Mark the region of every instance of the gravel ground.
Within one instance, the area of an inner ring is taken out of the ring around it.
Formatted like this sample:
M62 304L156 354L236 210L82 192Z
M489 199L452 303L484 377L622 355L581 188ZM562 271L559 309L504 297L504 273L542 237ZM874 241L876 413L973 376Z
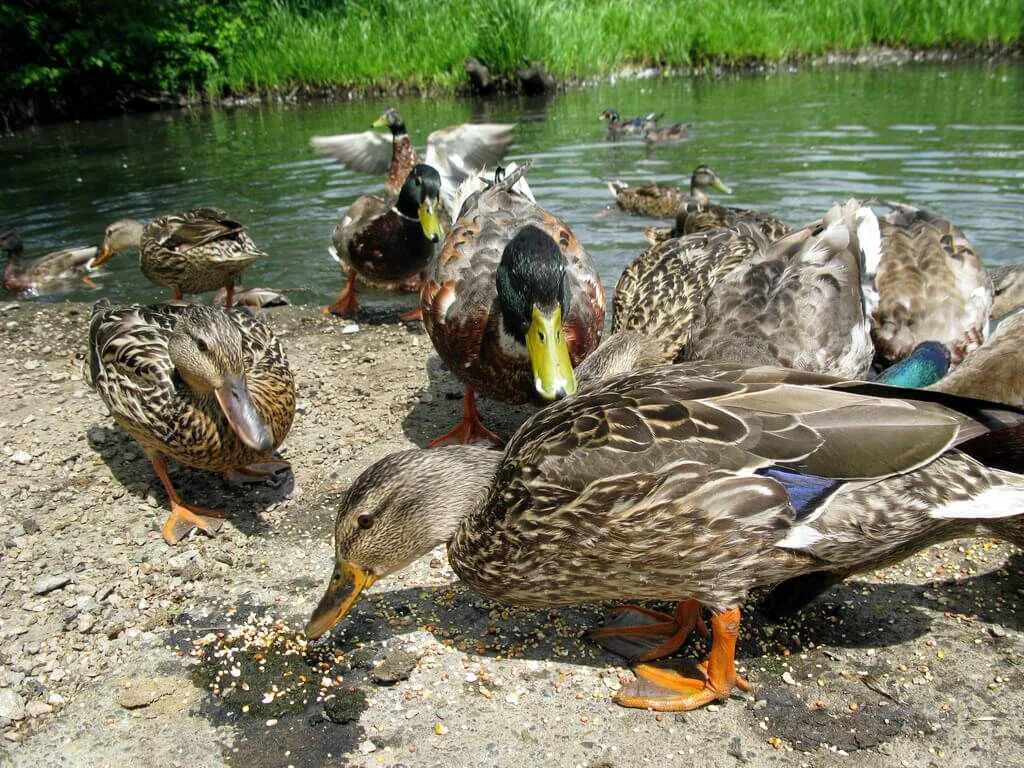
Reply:
M219 537L193 536L172 549L160 537L167 499L141 450L111 419L80 378L89 309L85 304L1 304L0 449L0 763L28 766L296 766L579 766L708 765L1006 766L1022 764L1024 558L1012 547L976 538L933 547L891 569L849 581L793 621L772 624L759 614L755 600L746 609L738 656L755 692L693 713L663 714L618 708L610 700L628 669L587 640L584 631L601 620L603 606L542 612L506 608L458 586L441 549L372 589L326 644L308 649L298 635L331 572L334 501L359 470L390 451L425 443L455 422L461 411L461 389L441 368L424 333L383 313L361 316L357 324L294 306L272 311L269 320L281 336L297 376L300 412L280 453L294 464L294 477L278 487L229 488L215 475L178 467L172 475L186 499L230 512ZM483 403L489 425L507 435L527 412Z

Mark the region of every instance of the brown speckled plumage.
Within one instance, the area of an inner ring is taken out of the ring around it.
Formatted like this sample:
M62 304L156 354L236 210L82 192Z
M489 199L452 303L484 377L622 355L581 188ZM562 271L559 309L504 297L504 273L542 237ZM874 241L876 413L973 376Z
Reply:
M116 421L141 444L149 456L164 455L189 466L212 471L224 471L249 465L267 457L244 444L230 427L213 394L194 393L177 374L168 352L168 343L175 326L184 313L191 313L209 327L211 340L232 337L225 347L240 349L240 364L254 406L272 432L274 449L281 443L290 428L295 410L294 381L282 347L268 327L242 310L233 310L182 303L169 303L147 306L111 307L105 300L94 307L89 336L89 376L94 387ZM211 312L220 314L213 321L206 318Z
M843 206L835 206L821 221L771 243L754 223L744 222L731 229L715 230L665 241L642 254L626 268L615 289L612 331L636 330L662 340L667 354L675 361L713 359L751 364L773 364L853 378L864 376L872 359L869 323L873 260L877 259L878 228L870 210L852 201Z
M605 299L602 284L589 256L565 222L539 207L513 187L523 168L468 199L462 207L462 214L446 236L437 257L430 263L420 296L425 327L439 354L459 379L482 394L511 403L520 403L537 398L526 348L503 333L495 277L504 247L519 230L532 223L556 241L565 258L571 298L563 328L574 367L598 345L604 327Z
M963 362L930 388L969 397L979 398L1024 407L1024 312L1019 311L1002 319L984 344L965 358Z
M879 301L873 317L873 335L879 358L886 364L905 358L921 341L938 341L954 352L955 361L986 335L993 298L992 282L978 255L961 231L946 219L911 206L893 206L891 212L879 220L882 239L882 256L876 279Z
M994 288L993 306L991 313L991 320L997 321L1017 310L1024 308L1024 265L1004 265L988 269Z

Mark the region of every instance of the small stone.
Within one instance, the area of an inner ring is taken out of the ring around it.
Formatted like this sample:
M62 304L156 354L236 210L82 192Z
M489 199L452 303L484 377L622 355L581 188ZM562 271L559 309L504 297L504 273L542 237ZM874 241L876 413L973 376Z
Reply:
M25 517L21 519L21 524L26 534L34 534L40 532L40 527L34 518Z
M377 747L371 740L367 739L359 744L359 751L363 754L369 754L376 751Z
M115 701L122 707L126 709L135 709L147 707L162 698L173 694L179 685L178 681L171 677L156 677L152 678L138 678L123 682L115 694Z
M360 329L358 324L353 323L345 325L341 330L341 333L346 335L351 334L358 333Z
M990 634L994 637L1001 638L1006 637L1007 633L1005 629L998 625L993 625L989 627Z
M72 582L72 575L68 573L48 576L37 581L32 588L32 593L37 596L41 596L53 591L63 588Z
M785 684L790 685L796 685L796 681L792 676L791 672L787 671L782 674L782 679Z
M29 360L24 363L24 370L37 370L40 366L40 362L36 360Z
M380 685L391 685L403 680L407 680L416 665L416 657L403 650L397 649L385 655L380 664L373 669L371 677L374 682Z
M366 695L360 690L340 690L330 699L324 703L324 713L328 719L337 724L344 724L358 720L363 711L367 708Z
M26 715L25 703L23 698L17 692L10 688L0 689L0 718L7 718L8 720L17 721L24 719Z
M10 457L11 461L19 465L26 465L30 463L32 459L31 455L23 450L19 450L12 453Z
M77 623L77 630L82 633L88 633L94 626L96 622L96 617L89 613L83 613L79 615Z
M57 707L62 706L66 703L66 699L58 693L53 692L48 696L47 703L53 707Z
M37 717L42 715L51 713L54 708L45 702L37 700L33 700L26 705L25 710L29 717Z

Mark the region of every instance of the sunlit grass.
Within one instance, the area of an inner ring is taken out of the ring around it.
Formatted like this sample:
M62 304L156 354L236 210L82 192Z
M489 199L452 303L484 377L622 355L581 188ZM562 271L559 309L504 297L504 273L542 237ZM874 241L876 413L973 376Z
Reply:
M422 87L449 87L464 81L462 62L468 54L483 58L497 75L511 75L524 57L543 60L551 72L563 77L606 74L627 66L683 66L715 61L779 60L788 56L857 50L872 45L921 47L1003 45L1020 41L1024 27L1024 0L795 0L783 3L772 0L440 0L350 0L346 2L293 4L294 0L271 0L249 25L248 33L208 81L210 90L279 90L297 86L387 86L399 83Z

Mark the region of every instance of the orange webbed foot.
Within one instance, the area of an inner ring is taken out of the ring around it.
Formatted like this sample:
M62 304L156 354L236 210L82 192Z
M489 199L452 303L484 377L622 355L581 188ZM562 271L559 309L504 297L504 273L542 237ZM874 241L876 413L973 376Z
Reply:
M226 513L201 507L190 507L172 501L170 514L162 529L162 534L166 542L171 545L175 545L195 527L214 537L222 527Z
M472 389L468 385L465 389L464 411L463 419L456 427L432 441L428 446L432 448L451 443L466 445L484 441L490 441L496 446L500 447L504 445L504 441L494 433L485 427L480 419L479 414L475 406L475 395Z
M695 600L679 601L673 615L633 605L624 605L616 609L613 617L600 628L591 632L591 637L605 648L632 661L649 661L672 654L682 646L695 628L706 637L708 631L701 614L701 604Z
M291 470L291 466L289 462L282 460L268 460L229 470L224 473L225 480L231 485L239 487L261 483L266 483L275 486L280 484Z
M325 307L322 311L323 314L331 313L337 315L349 315L357 313L360 309L360 305L357 298L356 285L356 274L355 270L349 270L347 283L345 287L339 294L333 303Z

